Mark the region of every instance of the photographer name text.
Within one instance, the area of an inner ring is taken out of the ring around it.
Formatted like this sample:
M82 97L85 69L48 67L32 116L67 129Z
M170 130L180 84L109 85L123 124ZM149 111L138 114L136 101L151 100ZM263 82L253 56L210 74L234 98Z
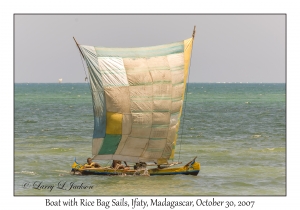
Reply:
M56 184L48 184L41 181L36 181L32 182L25 182L22 186L23 188L28 189L45 190L49 190L50 192L54 189L65 190L69 191L72 190L89 190L93 189L94 186L92 185L87 185L83 183L77 183L73 182L61 181Z

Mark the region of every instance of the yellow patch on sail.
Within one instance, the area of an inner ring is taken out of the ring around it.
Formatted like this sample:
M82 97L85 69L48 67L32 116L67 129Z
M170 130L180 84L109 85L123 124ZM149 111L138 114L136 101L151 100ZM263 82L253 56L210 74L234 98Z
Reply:
M186 84L188 77L189 68L192 50L193 40L193 38L189 38L191 39L184 40L184 83L183 88L181 91L183 92L180 92L176 91L176 87L175 86L175 90L172 94L173 97L180 97L178 96L182 95L182 100L173 101L172 104L172 113L178 112L180 113L179 116L181 115L182 111L182 104L184 99ZM175 150L176 142L178 134L177 134L179 127L180 123L179 119L176 128L176 134L174 140L172 144L172 151L170 157L170 159L173 159L175 154Z
M106 115L106 134L122 134L122 122L123 114L116 113L112 112L107 112Z
M189 68L191 55L192 52L193 38L189 38L191 39L184 40L184 65L185 63L184 68L184 83L186 84L187 79L188 75Z

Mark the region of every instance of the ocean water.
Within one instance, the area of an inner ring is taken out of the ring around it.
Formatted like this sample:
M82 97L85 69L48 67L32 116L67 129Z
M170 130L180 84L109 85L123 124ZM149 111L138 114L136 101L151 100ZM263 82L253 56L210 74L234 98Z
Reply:
M189 84L178 139L177 151L174 161L188 162L196 156L201 165L201 170L198 176L177 175L173 176L75 176L70 173L71 167L75 157L78 162L85 163L87 157L91 157L91 144L93 129L93 117L91 96L88 84L15 84L14 89L14 195L51 195L128 196L146 195L157 196L206 196L257 195L286 195L286 84L274 84L198 83ZM78 186L82 184L86 189L69 188L72 184ZM103 165L111 163L107 161L99 161ZM65 190L56 187L65 185Z

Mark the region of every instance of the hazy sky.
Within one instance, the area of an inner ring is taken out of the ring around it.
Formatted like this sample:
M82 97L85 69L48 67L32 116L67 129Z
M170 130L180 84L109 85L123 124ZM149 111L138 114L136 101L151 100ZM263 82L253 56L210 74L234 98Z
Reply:
M282 14L274 15L193 15L189 14L185 15L21 15L15 14L14 19L14 26L15 32L14 40L15 60L14 79L16 83L57 83L59 78L62 78L64 83L84 82L85 73L79 52L72 37L74 36L79 44L110 47L139 47L165 44L180 41L191 37L194 25L196 25L196 32L191 63L189 82L275 82L284 83L286 79L285 59L286 55L286 16Z

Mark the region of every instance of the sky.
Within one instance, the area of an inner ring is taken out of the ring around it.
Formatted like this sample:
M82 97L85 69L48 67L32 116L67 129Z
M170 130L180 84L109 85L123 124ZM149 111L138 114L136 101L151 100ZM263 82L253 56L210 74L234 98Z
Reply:
M62 78L64 83L84 83L86 69L82 62L81 56L73 39L74 36L79 44L109 47L143 47L170 43L184 40L191 37L195 25L196 31L190 69L189 82L203 82L286 83L286 14L282 13L266 14L177 14L170 15L146 14L133 15L109 14L83 14L79 15L69 14L21 14L15 13L14 18L14 83L57 83L59 78Z

